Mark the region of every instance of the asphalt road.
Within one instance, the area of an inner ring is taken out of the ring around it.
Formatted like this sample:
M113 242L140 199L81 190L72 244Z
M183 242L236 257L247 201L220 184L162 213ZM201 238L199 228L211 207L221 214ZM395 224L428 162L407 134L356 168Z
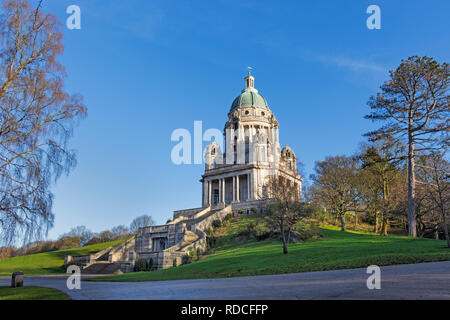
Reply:
M450 261L441 262L391 266L381 267L381 289L368 290L366 283L369 276L365 268L330 271L276 275L244 277L221 279L184 280L149 282L96 282L82 281L80 290L69 290L66 285L67 276L25 277L24 286L39 286L56 288L66 293L73 299L131 299L135 300L142 299L148 300L157 299L178 299L182 300L207 299L215 300L230 299L374 299L450 299ZM10 278L0 277L0 286L10 285Z

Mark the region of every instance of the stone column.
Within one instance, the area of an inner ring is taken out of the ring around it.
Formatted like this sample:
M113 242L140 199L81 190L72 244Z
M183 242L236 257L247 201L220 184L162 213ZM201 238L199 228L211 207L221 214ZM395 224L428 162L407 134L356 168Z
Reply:
M232 201L233 203L236 199L236 194L235 190L236 184L236 178L234 175L232 178Z
M210 207L212 203L211 199L212 187L212 181L208 181L208 204Z
M247 200L250 200L251 199L250 186L250 174L247 174Z
M236 178L236 201L238 202L240 201L239 186L239 175L237 175Z
M222 199L221 203L225 204L225 178L224 178L222 179L221 180L222 187L221 190L222 188L222 193L221 195Z
M218 203L219 205L222 201L222 180L220 179L217 180L218 184L219 192Z
M205 207L206 205L206 199L205 186L206 184L204 180L202 183L202 207Z

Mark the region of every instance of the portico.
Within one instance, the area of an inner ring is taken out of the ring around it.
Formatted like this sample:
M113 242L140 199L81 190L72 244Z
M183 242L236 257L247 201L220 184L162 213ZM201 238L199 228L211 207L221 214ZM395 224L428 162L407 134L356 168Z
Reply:
M203 207L223 205L227 205L232 203L253 200L256 198L253 192L252 176L253 177L252 172L235 172L227 174L208 176L203 179L203 202L202 200Z

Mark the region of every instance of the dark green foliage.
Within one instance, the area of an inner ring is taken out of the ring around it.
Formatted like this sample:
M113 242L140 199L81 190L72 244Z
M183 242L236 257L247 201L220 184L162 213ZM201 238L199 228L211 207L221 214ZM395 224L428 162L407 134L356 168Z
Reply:
M323 237L323 235L321 231L318 223L312 222L307 222L301 221L297 224L295 232L303 242L312 238L318 238Z
M136 272L145 271L147 270L147 261L145 259L141 258L135 261L134 271Z
M210 229L208 229L204 232L206 233L207 249L208 251L215 246L216 242L216 238L213 231Z
M192 262L192 261L189 256L190 255L184 255L182 258L182 264L188 264Z
M183 264L188 264L194 261L198 260L198 256L196 251L192 246L188 248L188 253L184 256L183 257Z
M149 271L151 271L153 267L154 263L154 262L153 258L150 258L147 269Z
M223 225L222 224L220 220L214 220L212 223L212 227L215 228L219 228Z

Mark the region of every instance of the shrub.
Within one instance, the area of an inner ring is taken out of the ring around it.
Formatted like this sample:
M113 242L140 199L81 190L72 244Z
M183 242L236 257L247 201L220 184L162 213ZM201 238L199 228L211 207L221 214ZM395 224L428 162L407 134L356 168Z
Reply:
M175 257L173 260L173 267L177 267L177 260Z
M211 229L207 229L205 232L206 234L207 250L209 250L213 247L215 246L216 242L216 238L214 234Z
M153 258L150 258L147 269L149 271L151 271L154 265L154 261Z
M255 223L253 222L251 222L247 224L247 226L238 232L238 237L248 238L252 236L254 236Z
M136 272L145 271L147 270L147 261L145 259L141 258L135 261L134 271Z
M184 255L182 258L182 264L188 264L192 262L190 257L188 256L190 255Z
M271 231L267 226L266 224L262 223L258 223L254 228L254 235L257 240L260 241L264 240L270 237L271 235Z
M198 259L198 257L197 253L192 246L188 248L188 250L187 254L183 256L182 260L182 264L188 264Z
M212 226L213 228L217 228L221 227L222 224L220 220L216 219L218 220L215 220L212 222Z
M67 273L67 269L70 267L68 266L77 265L74 261L72 261L70 262L65 265L63 265L63 267L66 273Z
M188 250L188 255L191 261L196 261L198 259L197 252L193 249L195 248L191 247Z
M232 218L232 214L227 214L223 220L224 222L228 221Z
M296 229L296 233L301 239L301 240L305 241L309 239L314 238L323 237L320 228L318 224L314 222L306 222L302 221L297 224Z

